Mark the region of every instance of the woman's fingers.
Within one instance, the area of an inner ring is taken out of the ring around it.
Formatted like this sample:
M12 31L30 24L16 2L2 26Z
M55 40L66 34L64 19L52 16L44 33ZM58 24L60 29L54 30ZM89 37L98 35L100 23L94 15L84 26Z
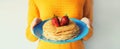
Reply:
M34 18L33 22L32 20L31 29L32 29L39 23L41 22L41 19L37 18Z
M87 24L87 27L90 28L90 22L88 18L85 17L80 20Z

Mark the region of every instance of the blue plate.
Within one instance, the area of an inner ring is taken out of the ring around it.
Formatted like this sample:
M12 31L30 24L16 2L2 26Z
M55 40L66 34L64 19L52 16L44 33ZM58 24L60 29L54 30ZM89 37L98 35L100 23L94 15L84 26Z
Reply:
M87 35L89 30L86 24L83 22L74 18L70 18L70 20L74 21L80 28L81 31L79 35L76 37L72 39L66 40L58 40L60 41L49 40L47 39L42 35L43 31L42 27L46 21L49 21L47 20L46 20L40 23L34 27L33 32L34 35L41 40L48 42L59 44L63 44L71 42L74 42L81 39Z

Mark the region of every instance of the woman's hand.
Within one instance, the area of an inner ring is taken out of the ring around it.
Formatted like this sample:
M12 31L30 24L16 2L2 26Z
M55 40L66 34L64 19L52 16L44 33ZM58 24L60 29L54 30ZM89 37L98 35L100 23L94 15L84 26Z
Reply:
M80 20L82 21L86 24L89 29L90 27L90 22L88 18L84 17Z
M42 20L38 18L34 18L34 20L32 22L30 28L31 26L31 31L32 31L34 27L42 21Z

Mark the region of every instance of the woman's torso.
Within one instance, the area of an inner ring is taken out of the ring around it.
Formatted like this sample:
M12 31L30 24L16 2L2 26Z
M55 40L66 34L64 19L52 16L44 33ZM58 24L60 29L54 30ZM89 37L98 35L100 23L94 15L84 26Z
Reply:
M34 0L35 3L38 8L40 14L40 18L43 20L45 20L51 18L55 15L59 16L63 16L67 14L70 18L74 18L81 19L83 16L83 11L84 1L86 0ZM84 46L81 40L75 42L64 44L54 44L42 41L40 41L37 49L84 49Z
M81 19L83 16L83 12L84 0L35 0L34 3L35 1L36 5L38 8L40 14L40 18L43 20L50 18L51 18L55 15L59 16L63 16L67 14L70 18L74 18Z

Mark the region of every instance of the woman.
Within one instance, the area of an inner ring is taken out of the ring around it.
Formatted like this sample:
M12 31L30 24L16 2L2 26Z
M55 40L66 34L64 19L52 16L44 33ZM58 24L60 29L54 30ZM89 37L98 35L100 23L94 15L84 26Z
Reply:
M89 28L89 32L87 36L86 36L81 40L78 41L65 44L56 44L50 43L40 40L38 45L37 49L85 49L84 46L83 41L87 40L91 37L93 32L92 23L92 15L93 17L92 12L92 0L29 0L29 4L28 15L28 25L26 31L26 35L27 39L33 42L37 41L39 39L35 37L31 32L31 28L35 27L34 26L42 21L43 21L49 18L52 18L54 14L58 16L63 16L67 14L69 17L70 18L75 18L81 20L86 23Z

